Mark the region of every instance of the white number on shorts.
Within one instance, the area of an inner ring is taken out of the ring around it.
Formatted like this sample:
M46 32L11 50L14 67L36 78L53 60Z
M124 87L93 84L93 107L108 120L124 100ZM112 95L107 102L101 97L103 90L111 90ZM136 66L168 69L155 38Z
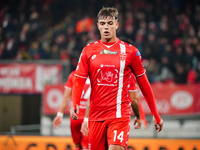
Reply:
M118 140L120 140L121 144L123 140L123 133L125 132L121 131L121 133L117 136L117 130L114 130L114 137L113 141L115 142L117 137Z

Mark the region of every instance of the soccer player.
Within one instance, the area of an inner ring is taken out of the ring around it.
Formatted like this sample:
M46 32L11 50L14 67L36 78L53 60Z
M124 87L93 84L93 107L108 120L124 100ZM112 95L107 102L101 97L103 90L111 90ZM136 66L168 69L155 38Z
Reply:
M141 56L137 48L118 39L116 35L116 31L119 25L118 18L118 10L115 8L106 7L101 9L97 16L97 25L102 39L86 46L83 50L76 68L74 86L72 94L73 107L69 110L72 118L76 119L79 112L80 99L84 83L88 76L89 76L91 83L90 110L89 115L89 150L103 150L107 149L112 150L122 150L127 149L127 146L130 128L130 121L131 113L130 100L128 97L128 90L129 78L132 72L135 75L136 79L153 115L153 120L156 130L160 132L163 126L163 121L158 113L153 93L149 82L145 73L145 69L141 62Z
M70 125L72 137L74 143L76 148L76 150L87 150L88 148L88 137L84 136L80 131L81 129L81 125L83 121L85 114L86 109L87 101L90 95L91 89L90 85L90 81L88 78L85 83L80 101L80 108L78 116L78 120L73 120L70 116ZM69 76L67 81L65 85L65 90L64 94L63 99L56 117L55 117L53 121L53 125L56 130L57 126L61 126L63 115L65 109L71 99L72 91L73 87L74 75L74 70Z

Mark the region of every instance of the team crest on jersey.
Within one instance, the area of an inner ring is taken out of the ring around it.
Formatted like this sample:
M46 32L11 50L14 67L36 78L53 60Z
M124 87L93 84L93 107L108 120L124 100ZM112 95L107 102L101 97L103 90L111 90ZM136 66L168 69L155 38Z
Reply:
M124 61L126 58L127 54L121 53L120 56L120 60Z
M100 54L112 54L116 55L118 53L113 51L112 51L104 49L100 51Z

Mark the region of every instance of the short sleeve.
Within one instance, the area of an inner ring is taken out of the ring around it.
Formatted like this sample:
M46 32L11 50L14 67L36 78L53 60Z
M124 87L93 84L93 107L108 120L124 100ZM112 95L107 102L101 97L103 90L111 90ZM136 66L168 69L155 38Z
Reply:
M146 71L143 65L142 64L142 60L141 55L138 49L136 47L133 51L132 55L131 66L132 71L136 77L142 76Z
M135 76L132 74L131 74L130 78L130 82L129 91L136 91L137 89Z
M89 67L86 54L86 48L84 48L79 58L78 64L76 68L75 75L76 76L84 78L87 78L88 76L88 69Z
M73 73L72 71L68 78L66 82L64 87L67 88L71 88L72 90L73 86L74 74L74 70Z

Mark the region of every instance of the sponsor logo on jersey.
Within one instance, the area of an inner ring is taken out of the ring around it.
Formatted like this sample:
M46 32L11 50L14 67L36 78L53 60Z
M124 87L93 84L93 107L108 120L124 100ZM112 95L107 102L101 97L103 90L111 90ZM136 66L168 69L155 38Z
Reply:
M119 76L118 75L119 71L117 69L113 68L108 68L110 69L106 68L107 69L102 68L100 69L98 69L97 72L98 75L97 80L97 85L102 86L117 86L118 78Z
M115 67L115 65L110 65L104 64L106 65L102 64L101 63L100 67Z
M100 51L100 54L112 54L116 55L117 53L117 52L104 49Z
M94 55L90 58L93 59L97 58L96 57L96 55Z

